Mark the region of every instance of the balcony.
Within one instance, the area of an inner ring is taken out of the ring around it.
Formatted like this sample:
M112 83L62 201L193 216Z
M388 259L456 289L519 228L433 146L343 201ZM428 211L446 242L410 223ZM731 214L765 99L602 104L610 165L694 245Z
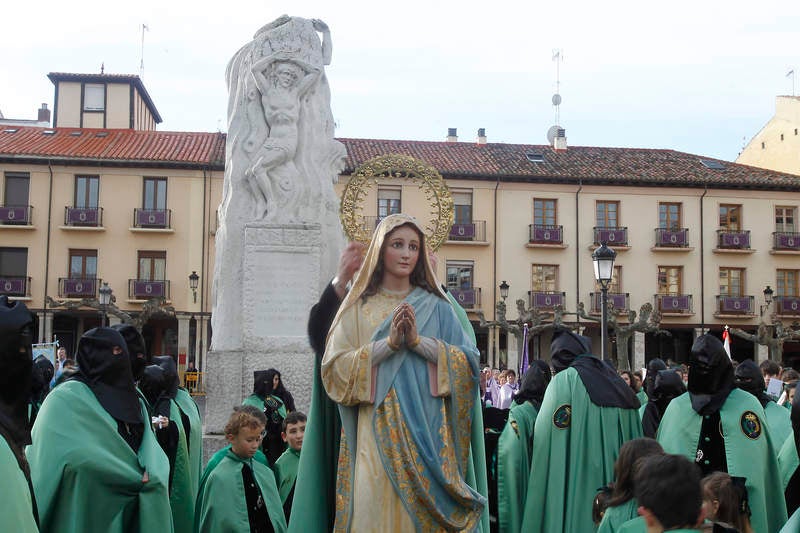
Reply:
M558 305L564 306L565 292L549 291L528 291L529 299L529 308L551 310Z
M133 227L139 229L171 229L171 210L167 209L163 210L143 209L137 207L134 211L134 216Z
M563 225L543 225L531 224L529 227L529 243L536 245L563 245Z
M454 241L459 242L486 242L486 221L473 221L469 223L454 223L448 236L448 242Z
M717 230L717 250L737 250L750 251L750 231L739 231Z
M5 295L9 297L30 298L30 292L31 278L23 276L0 276L0 295Z
M688 232L688 228L674 228L670 229L664 228L655 228L655 247L662 248L689 248Z
M129 298L136 300L145 300L162 297L166 299L170 297L170 280L155 280L133 279L129 279L128 294Z
M448 290L459 304L465 309L479 309L481 306L481 288L472 287L470 288L462 288L458 289L454 288L448 288Z
M657 294L654 296L655 304L655 308L665 315L682 315L693 314L693 308L692 295L686 294Z
M609 306L613 305L613 309L616 314L621 314L626 313L629 309L629 293L617 293L609 292L607 295L607 299ZM595 314L600 314L602 310L601 292L590 293L591 306L590 313Z
M99 279L92 277L69 277L67 278L59 278L58 285L58 293L60 298L96 298L99 285Z
M31 225L32 210L33 206L10 206L4 205L0 207L0 225L17 226L26 226Z
M599 245L604 242L609 246L614 247L619 246L628 247L628 232L627 227L594 227L594 244Z
M773 232L773 251L800 252L800 233L792 232Z
M800 297L796 296L775 296L773 299L777 315L792 316L800 316Z
M754 296L740 296L716 295L716 316L729 315L754 316Z
M68 227L102 227L103 208L97 207L73 207L67 206L65 209L64 225Z

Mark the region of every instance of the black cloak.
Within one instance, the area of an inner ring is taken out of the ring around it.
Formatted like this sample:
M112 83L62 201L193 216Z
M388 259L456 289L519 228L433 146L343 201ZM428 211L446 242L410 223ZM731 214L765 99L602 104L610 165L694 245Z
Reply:
M148 358L144 339L140 332L131 324L116 324L111 327L119 332L125 340L131 364L134 381L137 382L142 378L145 366L151 363L151 358Z
M686 387L682 380L682 376L676 370L659 370L652 378L653 385L642 417L643 435L650 438L655 438L662 417L669 403L675 398L686 392ZM649 370L647 377L651 378L651 373Z
M758 399L762 405L762 407L766 407L771 400L765 391L766 386L763 375L758 365L753 361L748 359L740 363L736 368L734 372L736 387L750 393Z
M541 405L546 388L551 378L551 372L549 366L544 362L540 360L534 360L523 375L520 381L520 388L514 398L514 402L518 404L522 404L526 401L530 401L535 406L538 412Z
M288 412L295 411L295 404L292 395L285 389L280 372L273 368L260 371L254 371L254 386L253 393L264 399L270 395L276 396L282 400ZM280 378L278 387L273 390L273 383L275 374Z
M690 395L692 407L699 415L717 413L734 387L734 370L730 359L721 341L716 337L710 334L704 334L696 339L691 349L689 364L688 391Z

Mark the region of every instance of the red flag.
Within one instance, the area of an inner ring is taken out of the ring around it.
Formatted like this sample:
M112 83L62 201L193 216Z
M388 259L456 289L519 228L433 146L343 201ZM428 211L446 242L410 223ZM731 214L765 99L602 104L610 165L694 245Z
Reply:
M726 324L722 335L724 343L724 348L726 352L730 359L732 359L730 346L731 346L729 329Z

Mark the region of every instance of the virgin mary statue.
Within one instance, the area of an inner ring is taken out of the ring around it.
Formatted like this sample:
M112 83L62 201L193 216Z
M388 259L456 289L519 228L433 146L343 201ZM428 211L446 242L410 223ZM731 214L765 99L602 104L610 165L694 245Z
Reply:
M401 214L385 217L376 230L362 265L331 326L322 366L322 379L328 395L339 405L342 427L336 494L335 531L483 531L486 522L481 520L487 500L477 489L486 485L475 478L477 458L471 454L473 443L482 438L479 420L473 425L478 386L478 351L464 330L435 277L425 250L425 235L415 218Z

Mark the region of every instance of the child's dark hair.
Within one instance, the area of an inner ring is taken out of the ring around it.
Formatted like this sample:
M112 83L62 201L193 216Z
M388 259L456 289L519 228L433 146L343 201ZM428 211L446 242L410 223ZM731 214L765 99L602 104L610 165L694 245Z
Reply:
M636 473L639 459L655 455L663 455L664 451L660 444L654 439L645 437L631 440L624 443L619 450L619 455L614 466L615 479L613 492L607 502L608 507L620 506L634 497L634 477Z
M609 507L608 502L613 491L613 486L609 484L600 488L594 498L592 508L592 520L596 526L600 524L607 508Z
M235 406L231 415L225 427L225 434L233 435L237 435L242 428L246 427L252 429L260 427L262 428L266 426L266 417L262 410L250 405L243 405L239 406Z
M634 478L634 492L638 505L649 510L666 530L682 527L694 527L699 521L702 505L702 494L700 484L699 470L691 461L680 455L665 454L646 457L639 460Z
M742 533L750 531L749 522L750 511L748 495L743 478L732 478L728 473L720 472L713 472L702 479L702 489L705 499L718 502L717 514L706 517L715 522L723 522L735 528Z
M307 421L307 416L303 413L299 411L293 411L288 413L286 417L282 423L282 431L285 433L289 424L295 424Z

